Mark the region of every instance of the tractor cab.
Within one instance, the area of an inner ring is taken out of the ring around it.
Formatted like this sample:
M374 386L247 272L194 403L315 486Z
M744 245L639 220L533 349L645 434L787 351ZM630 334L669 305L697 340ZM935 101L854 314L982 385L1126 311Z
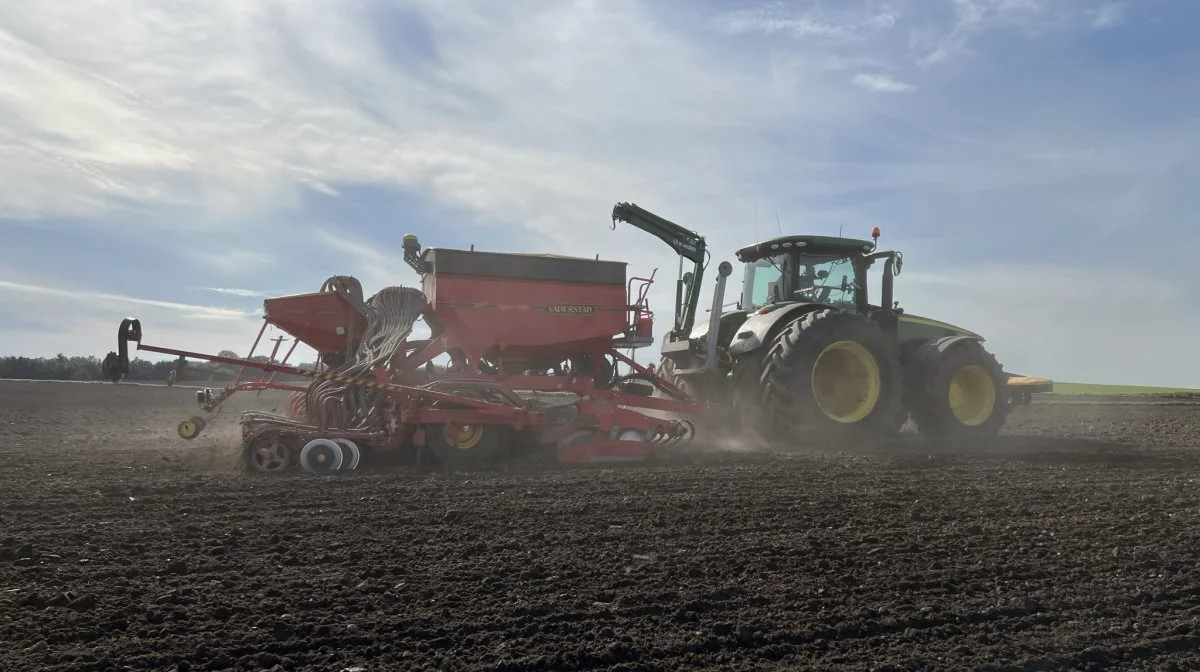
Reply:
M962 335L983 339L977 334L961 327L918 315L907 314L894 299L894 276L899 274L902 263L902 253L878 249L879 226L871 230L872 240L806 235L783 236L745 247L736 252L737 258L744 263L743 288L738 307L747 313L778 310L788 304L803 303L822 304L836 309L867 316L912 350L923 342L949 336ZM868 272L878 259L884 261L880 294L872 303L868 283ZM739 316L736 324L722 329L739 328L744 317Z
M898 273L902 258L898 251L877 251L878 226L872 230L872 241L851 238L805 235L783 236L745 247L736 252L737 259L744 263L743 289L739 304L741 310L754 311L775 305L800 302L824 304L838 309L865 315L877 314L876 319L893 324L896 315L903 312L894 306L892 277ZM880 305L872 306L869 301L868 272L875 260L885 259Z
M743 289L739 305L742 310L755 310L773 304L799 301L823 303L855 312L860 294L865 298L866 272L870 264L865 255L874 249L873 243L861 240L818 236L785 236L742 248L736 252L737 258L744 263Z

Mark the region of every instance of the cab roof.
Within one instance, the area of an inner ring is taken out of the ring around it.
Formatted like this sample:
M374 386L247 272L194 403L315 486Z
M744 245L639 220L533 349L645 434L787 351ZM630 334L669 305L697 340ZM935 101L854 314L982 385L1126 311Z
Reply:
M774 238L739 249L736 253L737 260L744 263L752 263L761 259L794 251L798 248L805 253L817 255L850 256L866 254L874 249L873 242L859 239L826 236L804 235L794 235Z

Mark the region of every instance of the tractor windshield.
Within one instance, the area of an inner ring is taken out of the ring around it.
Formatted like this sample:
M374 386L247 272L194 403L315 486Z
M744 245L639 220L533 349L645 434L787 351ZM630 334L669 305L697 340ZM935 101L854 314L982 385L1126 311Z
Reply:
M744 309L753 310L772 303L790 301L811 301L824 303L837 307L855 308L857 293L853 258L847 257L792 253L762 259L746 265L741 304Z
M838 307L848 307L852 309L855 304L857 292L853 259L845 257L805 255L801 254L796 256L795 299L814 301Z
M743 289L742 305L744 309L752 310L771 303L784 300L784 286L780 281L783 276L782 270L786 259L786 255L780 255L775 257L767 258L746 265Z

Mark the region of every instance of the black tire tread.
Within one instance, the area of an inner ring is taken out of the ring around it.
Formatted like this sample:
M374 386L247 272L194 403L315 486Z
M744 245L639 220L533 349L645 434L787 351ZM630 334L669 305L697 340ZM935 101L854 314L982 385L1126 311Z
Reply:
M977 341L968 341L956 344L941 353L930 342L918 350L906 372L906 403L919 432L928 440L938 444L989 441L995 438L1006 421L1010 407L1005 390L1006 384L1002 364ZM975 427L963 425L952 416L947 398L949 381L954 371L971 364L982 365L998 385L995 411L986 423Z
M765 417L762 381L763 351L756 351L740 357L735 361L730 376L730 399L736 421L741 431L757 438L763 438Z
M673 360L665 356L661 358L657 374L677 387L687 395L693 399L699 399L698 391L691 383L675 373L677 367Z
M903 378L898 345L895 339L866 317L849 312L823 308L808 312L786 324L770 342L765 352L760 380L765 421L776 439L797 439L812 442L875 443L894 434L904 422L896 420L904 413L902 394ZM838 340L853 340L863 344L875 355L883 380L880 398L875 410L862 421L851 425L837 423L827 418L811 399L811 387L799 386L799 394L793 386L798 375L811 379L811 368L816 357L826 344Z
M454 447L446 440L441 425L426 425L427 442L437 459L449 466L460 467L473 467L482 466L499 457L502 449L509 438L507 428L496 425L486 425L485 435L477 445L467 450L461 450Z

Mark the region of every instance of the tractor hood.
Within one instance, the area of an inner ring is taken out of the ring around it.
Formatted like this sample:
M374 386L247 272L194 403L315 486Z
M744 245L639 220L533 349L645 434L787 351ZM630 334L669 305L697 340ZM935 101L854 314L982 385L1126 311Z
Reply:
M906 313L899 315L898 338L901 342L915 340L931 340L945 336L964 335L984 341L984 337L974 332L957 325L923 316ZM733 310L722 314L718 342L723 345L728 345L737 331L750 315L748 310ZM704 344L707 340L710 320L706 320L695 325L689 335L689 340L696 344ZM776 304L780 307L794 305L790 304ZM872 305L872 311L881 309Z
M732 338L733 333L746 319L749 311L743 310L732 310L727 312L723 312L720 318L720 324L718 342L726 345ZM702 322L697 323L693 328L688 337L691 342L707 342L710 320L706 319Z

